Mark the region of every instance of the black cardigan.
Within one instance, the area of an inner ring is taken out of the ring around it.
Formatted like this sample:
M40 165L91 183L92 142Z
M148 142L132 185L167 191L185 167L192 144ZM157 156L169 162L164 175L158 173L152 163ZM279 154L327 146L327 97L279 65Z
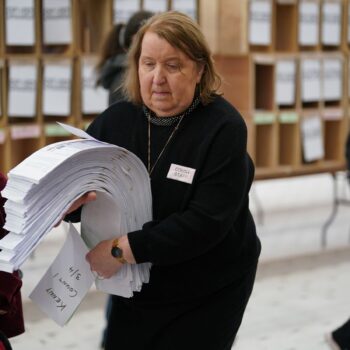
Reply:
M205 106L201 104L190 114L184 118L178 130L155 167L151 177L153 208L153 221L145 223L142 229L128 234L130 245L137 262L153 262L150 281L131 299L144 302L157 302L189 299L211 293L239 280L245 272L256 265L260 250L260 242L256 234L255 225L248 206L248 194L254 175L254 166L246 150L247 132L245 122L236 109L221 97L216 97L214 101ZM147 120L141 108L126 101L111 106L93 121L87 132L98 139L126 148L137 155L147 167ZM151 124L151 165L156 160L174 127L158 126ZM166 178L171 164L175 164L196 169L192 184Z

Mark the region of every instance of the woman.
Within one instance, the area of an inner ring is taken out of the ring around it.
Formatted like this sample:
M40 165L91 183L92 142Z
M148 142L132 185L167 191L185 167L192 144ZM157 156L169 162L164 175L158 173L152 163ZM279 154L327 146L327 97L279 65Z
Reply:
M6 272L0 271L0 349L10 349L10 345L6 337L14 337L24 332L24 325L20 289L22 285L18 270L11 274ZM5 221L5 212L3 207L5 202L0 193L0 239L4 237L7 233L3 228ZM3 190L6 184L6 178L0 172L0 191Z
M139 30L129 51L127 72L123 90L130 101L114 104L99 116L88 128L88 132L98 139L127 148L140 158L148 169L151 180L153 203L153 221L145 223L141 229L114 240L102 241L86 255L92 269L105 279L118 272L123 263L152 262L150 282L130 299L114 296L107 334L106 349L150 349L154 350L189 349L231 349L253 287L260 248L260 242L256 235L254 222L248 208L248 194L254 175L254 167L246 150L247 132L245 124L237 110L216 93L221 81L215 71L208 47L198 25L185 15L175 12L168 12L154 16ZM95 193L89 193L78 201L75 207L94 198Z

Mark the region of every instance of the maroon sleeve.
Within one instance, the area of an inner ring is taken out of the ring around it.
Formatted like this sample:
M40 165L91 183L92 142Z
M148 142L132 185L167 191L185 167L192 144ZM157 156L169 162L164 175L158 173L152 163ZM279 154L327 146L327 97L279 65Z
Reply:
M0 313L0 330L8 337L12 337L20 334L24 332L24 323L20 290L22 283L17 270L13 274L0 271L0 310L5 311L5 314ZM2 228L5 222L5 212L3 207L5 200L0 194L0 239L4 237L8 232ZM0 172L0 193L6 185L6 178Z
M5 214L3 206L4 206L5 200L1 195L1 192L4 188L6 184L6 180L5 176L0 173L0 239L4 237L5 236L7 232L3 229L3 226L5 222Z

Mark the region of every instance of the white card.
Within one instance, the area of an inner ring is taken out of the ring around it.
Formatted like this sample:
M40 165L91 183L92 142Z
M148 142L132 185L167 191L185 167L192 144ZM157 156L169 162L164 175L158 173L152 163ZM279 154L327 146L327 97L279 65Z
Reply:
M262 0L257 1L255 0L250 2L249 19L249 43L255 45L269 45L271 42L271 22L272 6L270 1Z
M35 15L34 0L7 0L6 3L6 45L25 46L30 46L35 44L35 24L34 19Z
M298 41L300 45L307 46L316 46L319 42L319 7L317 2L311 2L301 1L299 5L299 30Z
M57 63L48 63L44 65L43 101L43 115L64 116L69 116L71 112L71 95L72 73L72 68L71 64Z
M275 86L276 94L276 104L281 105L291 105L295 103L296 68L296 64L294 60L281 60L276 62L276 88Z
M170 168L167 175L167 178L191 184L196 170L192 168L187 167L175 164L171 164Z
M302 138L303 152L304 158L306 162L309 162L321 159L324 157L324 149L322 129L322 124L320 116L314 116L312 117L304 118L301 123Z
M45 274L29 296L36 305L58 324L62 326L68 322L90 288L95 279L90 269L90 266L85 259L88 249L85 245L80 236L72 224L70 224L69 232L66 240L61 250L56 258Z
M92 62L84 61L82 65L82 114L97 114L101 112L108 107L108 91L100 86L96 87L96 80L95 67Z
M140 0L114 0L113 9L113 17L114 23L126 23L133 14L141 9L140 2Z
M167 11L167 0L144 0L143 3L143 9L149 11L156 13L159 12L163 12Z
M323 91L323 99L326 101L336 101L341 100L342 96L342 83L343 73L342 64L342 60L337 58L325 58L323 61L323 85L322 83Z
M197 4L196 0L173 0L172 3L172 10L181 12L186 14L195 20L197 20Z
M9 68L9 79L8 112L9 117L35 117L36 113L37 80L37 66L35 63L21 64L16 64L10 63Z
M341 42L341 30L342 18L341 3L324 2L322 9L322 43L325 45L333 45L338 46Z
M43 40L44 44L67 44L71 43L72 39L72 30L71 9L71 5L70 0L44 0L43 5Z
M301 62L301 86L302 102L318 102L321 98L321 63L320 59L303 59Z

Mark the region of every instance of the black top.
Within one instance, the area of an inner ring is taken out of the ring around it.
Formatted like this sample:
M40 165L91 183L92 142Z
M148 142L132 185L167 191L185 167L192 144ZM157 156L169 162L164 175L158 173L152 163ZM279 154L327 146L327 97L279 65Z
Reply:
M248 207L248 194L254 175L254 166L246 150L247 130L243 119L236 109L221 97L216 97L213 102L205 106L201 104L182 120L180 127L158 162L151 176L151 182L153 205L153 221L145 223L142 229L128 234L130 245L137 263L152 262L150 282L143 285L141 292L136 292L132 300L136 301L158 302L189 299L211 293L237 280L249 269L256 264L260 251L260 242L256 234L254 222ZM141 108L128 102L121 102L111 106L93 121L87 132L96 138L125 148L136 154L147 167L148 127L147 120ZM176 124L169 126L159 126L151 124L151 165L156 160ZM192 184L166 178L171 164L175 164L195 169L195 173Z

